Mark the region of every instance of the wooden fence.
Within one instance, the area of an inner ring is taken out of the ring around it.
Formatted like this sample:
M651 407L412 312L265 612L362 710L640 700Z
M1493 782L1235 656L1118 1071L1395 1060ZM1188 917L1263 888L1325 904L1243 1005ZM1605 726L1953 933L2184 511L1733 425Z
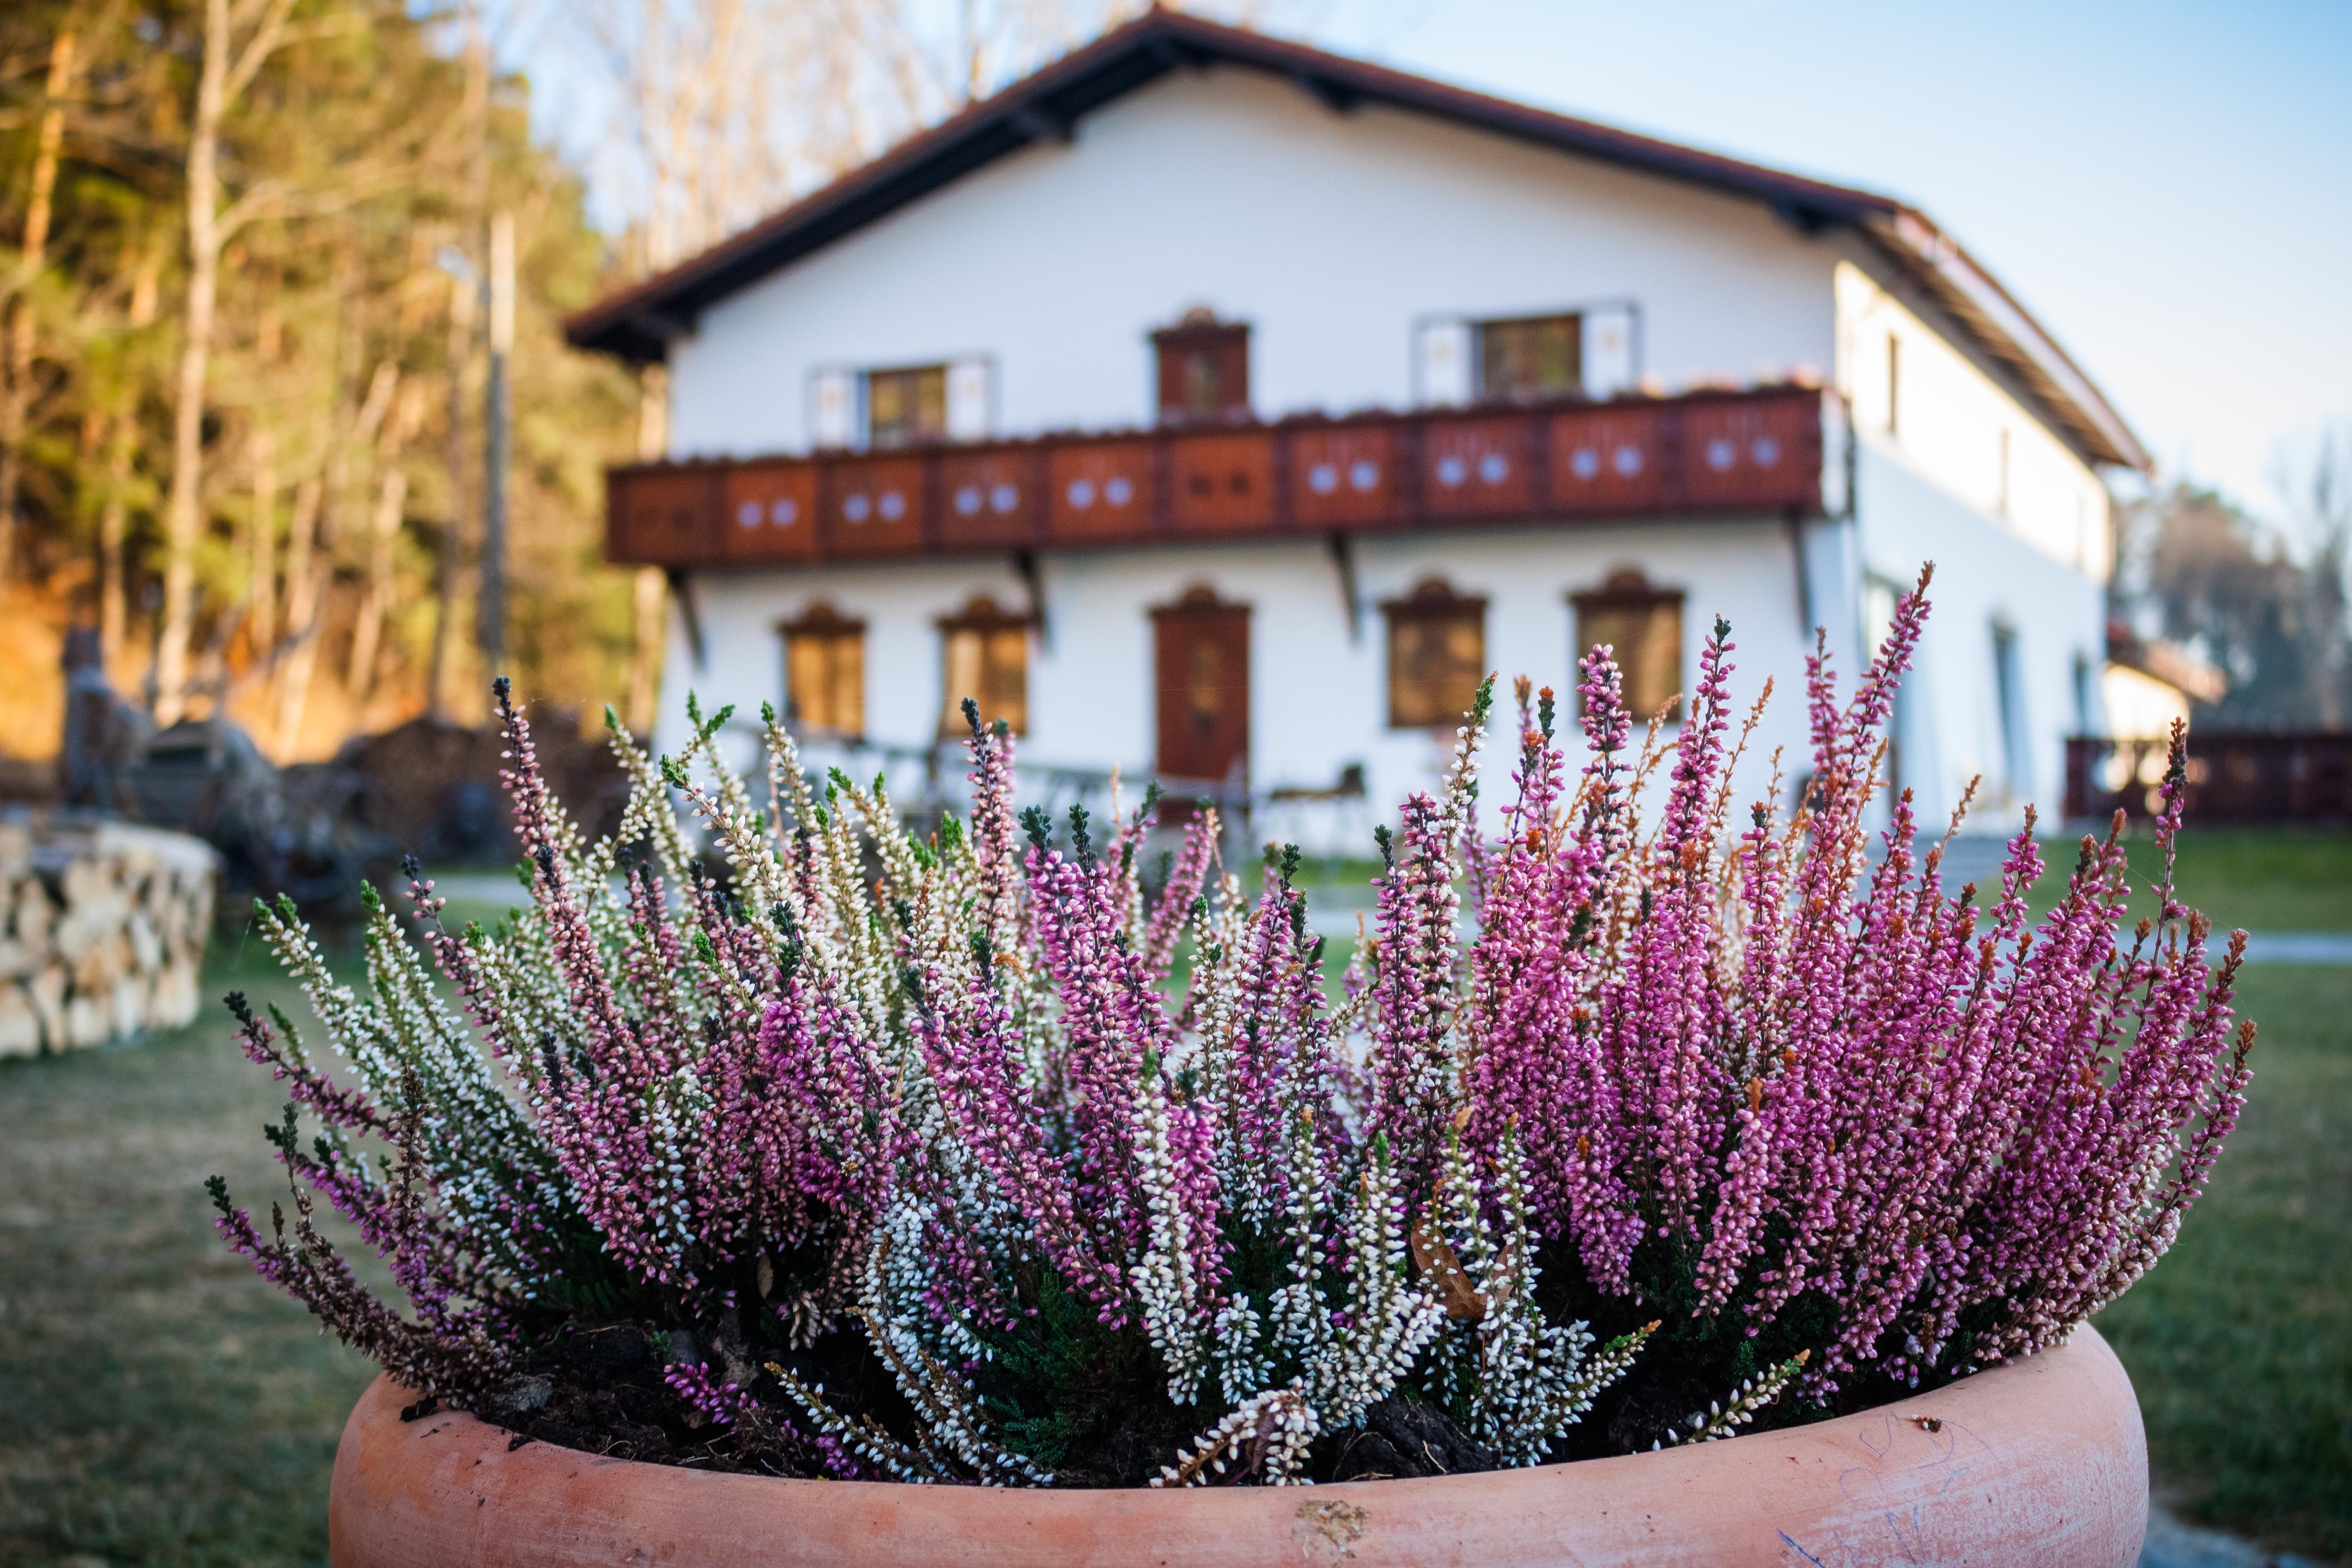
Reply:
M2202 731L2192 729L2189 738L2187 816L2195 822L2258 824L2346 824L2352 821L2352 731ZM2066 814L2071 817L2105 818L2119 807L2135 819L2149 818L2158 808L2168 748L2164 741L2075 738L2066 742Z

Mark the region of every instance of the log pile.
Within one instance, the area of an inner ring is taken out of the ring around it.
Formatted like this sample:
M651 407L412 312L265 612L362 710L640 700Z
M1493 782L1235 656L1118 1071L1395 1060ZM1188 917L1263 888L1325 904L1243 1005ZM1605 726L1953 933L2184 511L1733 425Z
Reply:
M213 920L218 858L204 842L183 834L120 823L0 820L0 1057L94 1046L191 1022L199 1009L199 968Z

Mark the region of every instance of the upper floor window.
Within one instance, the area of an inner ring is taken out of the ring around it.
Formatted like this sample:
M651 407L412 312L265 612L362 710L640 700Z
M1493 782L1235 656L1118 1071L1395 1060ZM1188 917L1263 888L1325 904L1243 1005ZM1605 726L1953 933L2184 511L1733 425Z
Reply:
M840 616L830 605L819 601L798 620L779 625L785 645L786 712L793 726L803 732L852 736L863 735L865 624Z
M865 369L838 365L819 366L811 372L807 406L810 443L817 448L899 448L929 442L982 440L990 437L995 422L995 365L987 355L973 354L924 365Z
M2017 628L2004 619L1996 618L1990 626L1996 703L2000 733L2002 781L2013 797L2030 791L2028 773L2030 747L2024 719L2024 703Z
M887 449L943 440L949 433L949 367L943 364L866 372L866 437L869 447Z
M1400 730L1458 726L1471 705L1486 672L1484 644L1485 597L1458 595L1441 579L1424 580L1409 597L1387 602L1390 726Z
M1635 300L1620 299L1514 317L1429 316L1414 323L1412 381L1416 401L1423 405L1455 406L1482 402L1521 403L1575 397L1608 400L1640 384L1642 313Z
M1220 321L1206 308L1195 308L1175 326L1151 333L1156 353L1159 417L1161 423L1202 423L1246 417L1250 409L1248 325Z
M966 697L976 700L984 725L1003 719L1015 733L1026 733L1026 670L1030 626L1027 617L1000 608L990 596L975 595L961 613L940 619L944 698L939 732L945 738L969 734L961 706Z
M1541 316L1477 322L1477 391L1482 401L1531 401L1575 395L1583 389L1582 317L1577 313Z
M1571 595L1576 619L1576 651L1579 660L1595 646L1610 644L1621 673L1623 702L1636 721L1647 721L1682 691L1682 592L1654 587L1638 570L1625 570L1612 574L1601 588Z

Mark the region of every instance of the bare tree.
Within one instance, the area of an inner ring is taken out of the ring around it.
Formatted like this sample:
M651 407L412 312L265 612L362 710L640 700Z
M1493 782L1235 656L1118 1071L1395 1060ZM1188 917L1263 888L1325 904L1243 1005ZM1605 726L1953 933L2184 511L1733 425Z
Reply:
M398 459L408 441L424 421L423 384L411 380L404 384L377 447L377 500L367 531L364 586L353 626L345 685L353 698L362 702L373 693L382 625L392 605L394 551L409 480Z
M373 451L400 382L399 367L388 360L376 364L364 398L347 424L332 432L325 470L314 496L299 495L287 565L288 631L295 640L282 668L277 722L277 751L284 757L298 748L318 657L328 583L332 568L331 548L355 460Z
M0 368L0 584L13 575L17 508L23 471L23 448L34 374L35 326L31 290L45 263L59 154L63 141L65 101L71 89L76 61L76 35L70 15L53 40L45 86L45 104L37 125L26 212L18 262L5 296L5 366Z
M105 474L99 521L99 591L101 658L107 669L119 672L127 628L126 548L138 437L138 381L126 374L112 393L101 444L105 453ZM127 321L133 339L152 326L157 314L163 253L160 240L151 236L139 247L132 271Z
M248 647L265 656L276 641L278 599L276 557L278 473L276 434L266 423L257 423L248 440L252 489L247 543L247 586L246 597Z
M174 416L172 481L164 517L165 553L163 616L157 643L155 717L162 725L176 721L184 711L195 585L195 551L202 527L203 428L222 251L230 235L253 215L267 187L256 186L223 208L219 153L223 120L284 39L292 0L205 0L205 30L195 106L185 158L188 276Z

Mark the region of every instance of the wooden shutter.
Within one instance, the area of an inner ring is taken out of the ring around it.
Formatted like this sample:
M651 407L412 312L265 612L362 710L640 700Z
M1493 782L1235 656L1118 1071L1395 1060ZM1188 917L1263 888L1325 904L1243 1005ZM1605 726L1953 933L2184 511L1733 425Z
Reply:
M950 362L947 370L946 435L951 441L977 441L986 439L992 433L992 366L986 359L971 358Z
M814 447L846 447L855 444L856 430L856 379L847 370L829 369L816 372L810 380L810 438Z
M1458 406L1471 402L1473 371L1472 324L1460 320L1423 322L1417 330L1415 348L1419 397L1424 406Z
M1637 323L1631 305L1597 306L1583 312L1580 347L1582 393L1591 399L1605 399L1634 387L1639 373L1636 359Z

